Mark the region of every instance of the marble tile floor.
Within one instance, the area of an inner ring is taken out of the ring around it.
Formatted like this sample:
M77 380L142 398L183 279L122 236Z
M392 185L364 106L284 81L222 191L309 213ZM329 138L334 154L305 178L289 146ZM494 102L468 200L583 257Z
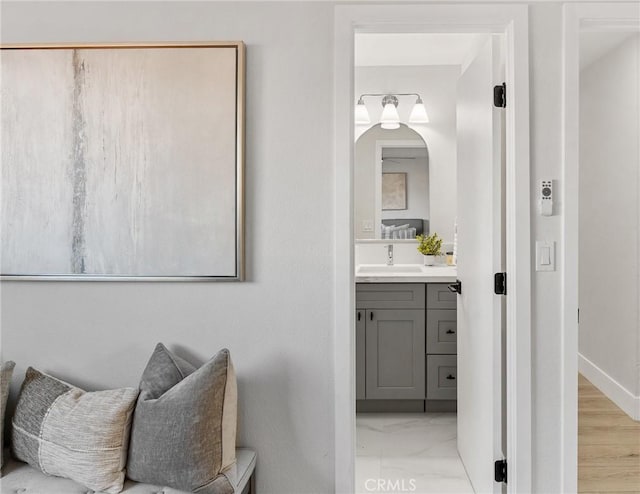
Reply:
M418 494L474 494L457 451L456 444L456 413L437 413L415 414L411 413L377 414L357 414L356 423L356 493L396 494L407 492Z

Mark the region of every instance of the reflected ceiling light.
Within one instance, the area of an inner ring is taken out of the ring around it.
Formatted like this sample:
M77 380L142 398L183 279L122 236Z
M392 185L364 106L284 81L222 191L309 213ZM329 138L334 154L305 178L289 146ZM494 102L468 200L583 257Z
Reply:
M409 122L413 123L417 123L424 124L429 123L429 118L426 109L420 96L418 96L415 104L414 105L409 118Z
M362 97L360 97L357 103L355 111L355 124L370 124L370 117Z
M400 117L397 109L399 102L398 97L407 96L414 96L417 98L409 116L409 123L420 124L424 124L429 123L429 118L422 99L419 94L415 93L381 94L365 93L360 96L356 105L355 112L355 123L359 125L371 124L370 117L364 101L364 97L382 97L381 101L383 109L380 121L382 128L390 130L399 128L400 124Z
M400 118L397 110L398 102L398 98L392 95L386 95L382 100L383 111L381 117L380 121L382 129L392 130L400 128Z

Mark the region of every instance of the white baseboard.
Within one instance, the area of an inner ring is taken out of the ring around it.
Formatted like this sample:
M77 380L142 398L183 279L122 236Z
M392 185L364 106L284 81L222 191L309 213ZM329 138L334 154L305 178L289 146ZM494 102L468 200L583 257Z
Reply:
M635 396L609 375L590 360L582 355L578 353L578 364L579 372L628 415L634 420L640 421L640 396Z

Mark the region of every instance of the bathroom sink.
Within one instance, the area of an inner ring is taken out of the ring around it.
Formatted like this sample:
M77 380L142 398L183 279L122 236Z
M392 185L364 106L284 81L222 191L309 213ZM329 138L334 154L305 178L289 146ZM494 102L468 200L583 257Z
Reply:
M417 264L413 265L412 264L398 265L374 264L369 265L359 265L357 269L357 274L362 275L376 273L388 273L409 274L413 273L418 274L423 272L422 266Z

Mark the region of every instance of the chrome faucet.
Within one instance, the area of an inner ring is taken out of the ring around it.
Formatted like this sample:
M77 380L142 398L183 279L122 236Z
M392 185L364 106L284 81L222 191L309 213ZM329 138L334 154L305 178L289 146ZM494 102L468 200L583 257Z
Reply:
M387 260L386 264L390 266L394 264L393 251L393 244L389 244L387 247Z

